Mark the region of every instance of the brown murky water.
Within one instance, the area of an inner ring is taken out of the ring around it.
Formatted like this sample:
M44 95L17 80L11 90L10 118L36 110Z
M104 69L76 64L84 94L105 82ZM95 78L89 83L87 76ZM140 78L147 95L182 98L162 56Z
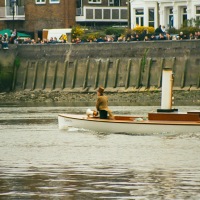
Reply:
M68 107L0 107L0 200L33 199L71 200L110 199L128 199L153 200L158 199L167 200L172 199L181 200L185 199L200 200L200 133L191 133L175 135L156 134L140 136L109 134L100 134L85 130L73 128L64 131L58 130L57 121L57 114L65 112L72 113L84 113L87 107ZM156 107L111 107L114 113L131 114L139 114L144 115L149 111L156 109ZM180 107L181 110L192 110L198 108L190 107Z

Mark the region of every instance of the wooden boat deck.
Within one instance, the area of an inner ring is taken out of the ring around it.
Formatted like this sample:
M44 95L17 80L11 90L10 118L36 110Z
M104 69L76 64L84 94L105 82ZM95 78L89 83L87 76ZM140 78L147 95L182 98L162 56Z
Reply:
M150 124L177 125L195 125L199 126L200 124L200 112L198 113L153 113L149 113L149 115L150 119L146 117L136 116L115 116L115 119L101 119L98 117L89 117L85 115L76 115L64 114L60 114L60 116L64 117L64 118L91 121L101 122L108 123L123 123L146 124Z
M172 112L168 113L162 112L152 113L148 113L148 119L151 120L155 120L172 121L200 121L200 111L191 111L186 113Z

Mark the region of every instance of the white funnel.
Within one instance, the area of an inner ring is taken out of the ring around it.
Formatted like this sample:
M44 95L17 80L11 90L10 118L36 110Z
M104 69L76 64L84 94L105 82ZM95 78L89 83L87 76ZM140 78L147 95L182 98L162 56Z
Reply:
M162 88L161 105L161 109L172 109L172 96L173 80L173 76L172 69L163 69L162 78Z

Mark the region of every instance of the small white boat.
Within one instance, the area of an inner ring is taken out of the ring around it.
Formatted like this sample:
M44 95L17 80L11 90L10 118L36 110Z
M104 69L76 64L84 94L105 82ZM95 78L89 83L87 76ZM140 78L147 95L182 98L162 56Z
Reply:
M163 69L161 109L159 109L155 112L149 113L146 117L136 116L117 116L113 119L101 119L98 117L93 115L91 111L89 113L87 110L87 115L58 114L58 121L59 129L65 129L68 127L73 127L86 129L98 132L109 133L117 133L140 134L163 133L194 133L192 132L200 133L200 110L195 110L187 112L180 112L176 109L172 109L172 95L173 75L171 69Z
M85 115L77 115L63 114L59 114L58 119L59 129L64 129L67 127L74 127L86 129L98 132L111 133L121 133L138 134L161 133L183 133L200 132L200 111L194 112L185 113L179 114L173 113L174 117L173 115L167 113L163 116L160 112L156 117L156 113L148 113L151 118L158 117L166 118L177 118L177 121L174 120L148 119L140 117L124 116L115 116L115 120L104 119L100 119L97 117L88 117ZM185 120L178 120L180 116ZM191 120L195 118L197 120Z

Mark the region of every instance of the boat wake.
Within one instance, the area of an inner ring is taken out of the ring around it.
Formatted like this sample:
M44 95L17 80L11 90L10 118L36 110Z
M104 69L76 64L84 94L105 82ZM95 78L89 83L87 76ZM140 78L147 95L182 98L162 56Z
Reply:
M200 132L198 133L184 133L168 132L164 132L146 133L140 134L142 133L135 133L119 132L111 133L113 132L99 132L85 129L81 128L78 128L66 126L66 129L63 130L67 130L68 133L79 133L90 134L100 136L110 135L114 134L119 135L138 136L150 136L159 137L163 137L167 139L177 139L175 138L184 139L188 139L186 138L193 139L200 139Z

